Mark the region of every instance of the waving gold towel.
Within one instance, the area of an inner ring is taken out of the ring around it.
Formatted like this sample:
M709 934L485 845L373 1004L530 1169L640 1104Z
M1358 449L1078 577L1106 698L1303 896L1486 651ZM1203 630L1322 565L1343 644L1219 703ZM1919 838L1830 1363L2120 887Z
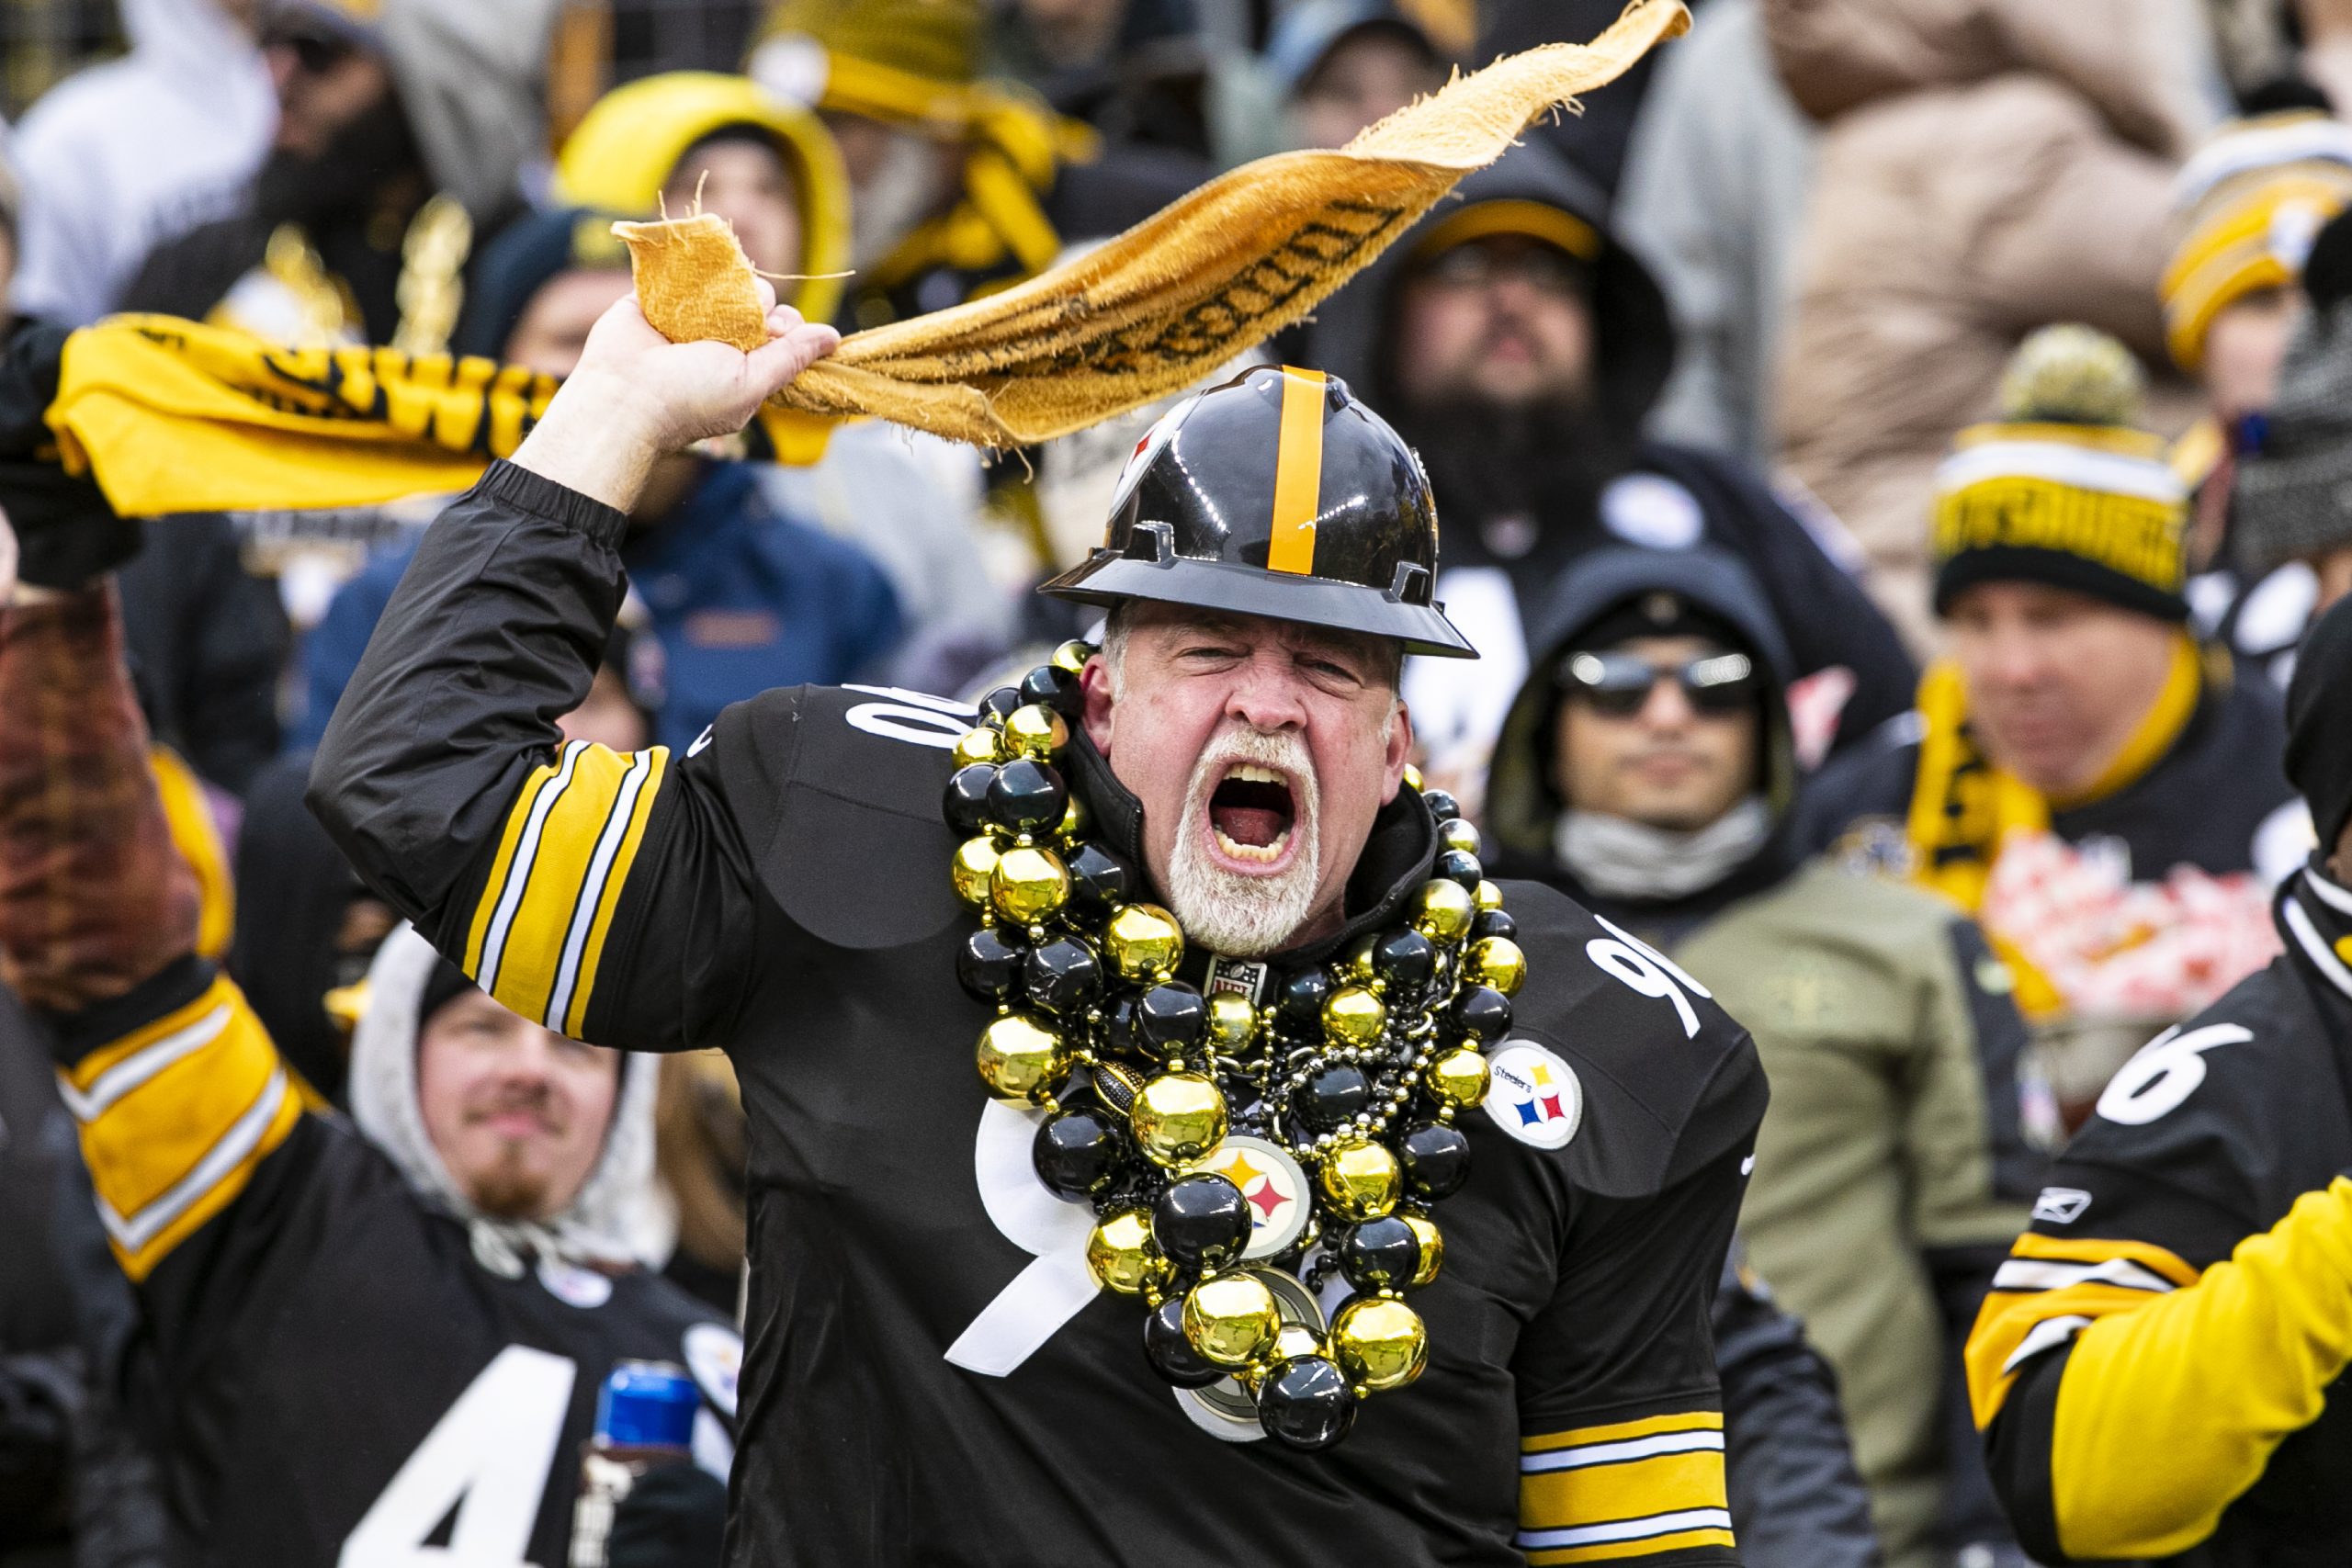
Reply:
M982 446L1005 447L1062 435L1175 390L1300 318L1372 260L1468 173L1495 160L1536 117L1615 78L1657 43L1689 26L1681 0L1634 0L1613 26L1589 45L1554 44L1506 58L1380 121L1340 151L1291 152L1261 159L1205 185L1099 249L996 295L847 337L834 355L800 376L776 400L802 412L822 416L872 415ZM636 262L639 298L652 324L674 340L763 341L747 265L735 274L708 243L678 243L672 224L619 224ZM713 309L732 299L740 321Z
M1280 153L1226 174L1098 249L995 296L853 335L775 400L763 423L784 457L811 457L828 423L871 415L986 447L1003 448L1064 434L1179 389L1302 316L1376 256L1467 173L1495 160L1536 117L1617 77L1652 46L1689 25L1681 0L1634 0L1615 25L1589 45L1553 44L1504 59L1371 127L1341 151ZM468 483L490 457L510 455L546 403L551 383L486 361L411 357L387 349L284 350L227 329L151 316L113 318L68 338L58 396L46 415L69 469L92 473L126 516L195 510L358 505ZM765 341L749 266L722 221L699 216L672 223L625 225L648 318L674 340Z

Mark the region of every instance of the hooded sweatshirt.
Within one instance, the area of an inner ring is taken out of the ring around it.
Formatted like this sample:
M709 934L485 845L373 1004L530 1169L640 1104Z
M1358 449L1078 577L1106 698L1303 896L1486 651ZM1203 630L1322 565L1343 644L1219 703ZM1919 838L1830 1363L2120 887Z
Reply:
M76 327L113 310L141 262L158 243L232 211L267 151L277 119L277 98L258 48L211 0L120 0L121 19L131 51L121 58L85 69L46 94L21 121L13 156L23 188L20 220L21 263L11 292L19 311Z
M2018 1066L2026 1033L2001 968L1967 917L1924 891L1802 861L1793 835L1785 655L1762 591L1739 563L1708 549L1672 554L1619 549L1594 556L1566 581L1544 619L1535 671L1512 702L1487 791L1489 859L1505 874L1545 879L1668 953L1753 1032L1773 1088L1740 1224L1751 1260L1835 1369L1886 1561L1895 1568L1936 1568L1971 1547L2007 1548L2007 1527L1992 1497L1969 1424L1959 1356L1969 1321L2038 1183L2042 1157L2028 1139ZM1601 897L1552 855L1552 825L1566 806L1552 780L1558 666L1586 629L1631 598L1669 589L1736 632L1763 671L1764 796L1776 812L1773 837L1711 886L1669 898Z
M1673 329L1661 292L1640 259L1609 231L1605 199L1579 174L1540 144L1527 144L1460 182L1457 204L1444 204L1320 308L1307 344L1307 363L1349 380L1422 448L1446 523L1437 595L1483 655L1476 666L1419 660L1408 669L1406 690L1419 737L1442 769L1480 757L1498 733L1509 698L1528 669L1526 634L1566 566L1601 546L1629 543L1676 551L1707 541L1740 558L1758 579L1789 640L1796 676L1842 668L1854 684L1836 721L1834 742L1847 741L1907 707L1914 668L1893 629L1809 529L1753 474L1728 458L1641 438L1640 427L1663 389L1674 355ZM1594 232L1600 250L1591 265L1592 379L1586 449L1547 456L1548 470L1498 474L1480 453L1430 445L1397 396L1382 350L1402 351L1395 323L1419 235L1465 206L1519 200L1555 209Z

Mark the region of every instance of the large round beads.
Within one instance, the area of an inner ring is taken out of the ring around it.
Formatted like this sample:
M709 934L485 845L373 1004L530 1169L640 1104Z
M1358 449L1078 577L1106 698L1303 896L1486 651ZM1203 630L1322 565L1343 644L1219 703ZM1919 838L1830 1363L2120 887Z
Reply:
M1021 926L1036 923L1059 909L1069 895L1069 876L1058 856L1049 849L1023 846L1003 852L990 871L989 897L1000 916Z
M1369 1391L1378 1392L1403 1386L1418 1378L1427 1363L1426 1330L1417 1311L1401 1300L1379 1296L1357 1297L1340 1308L1331 1325L1330 1337L1334 1359L1351 1382Z
M1145 1082L1137 1091L1130 1113L1136 1146L1152 1162L1166 1168L1184 1165L1206 1153L1224 1138L1229 1123L1226 1100L1213 1080L1195 1073L1170 1071Z
M991 1021L983 1030L977 1045L977 1063L982 1081L999 1097L1014 1102L1042 1100L1069 1072L1071 1059L1059 1033L1024 1014L1012 1012Z
M1183 952L1183 935L1174 917L1159 907L1143 902L1125 906L1112 915L1103 932L1104 953L1120 977L1130 982L1158 983L1172 976Z
M1358 1401L1345 1376L1332 1360L1319 1355L1306 1355L1282 1361L1261 1382L1257 1399L1261 1427L1269 1436L1295 1450L1315 1451L1331 1447L1347 1435L1356 1416Z
M1186 1338L1204 1359L1228 1369L1243 1367L1273 1344L1282 1325L1279 1309L1269 1288L1247 1272L1218 1276L1197 1284L1184 1298L1182 1323Z
M1136 1294L1164 1273L1166 1265L1152 1248L1149 1220L1140 1210L1125 1208L1103 1217L1090 1235L1085 1252L1088 1268L1099 1284L1120 1294Z
M1318 1179L1321 1191L1340 1215L1351 1220L1362 1220L1385 1214L1394 1207L1400 1191L1401 1171L1397 1157L1385 1144L1361 1139L1351 1139L1333 1145L1324 1156Z

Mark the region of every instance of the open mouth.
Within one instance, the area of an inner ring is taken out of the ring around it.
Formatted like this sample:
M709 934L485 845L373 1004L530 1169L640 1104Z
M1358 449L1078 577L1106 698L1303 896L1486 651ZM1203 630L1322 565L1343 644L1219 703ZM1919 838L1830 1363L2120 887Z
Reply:
M1271 866L1281 860L1289 847L1295 820L1294 796L1288 781L1281 773L1260 764L1244 762L1232 765L1211 795L1208 816L1218 850L1238 863Z

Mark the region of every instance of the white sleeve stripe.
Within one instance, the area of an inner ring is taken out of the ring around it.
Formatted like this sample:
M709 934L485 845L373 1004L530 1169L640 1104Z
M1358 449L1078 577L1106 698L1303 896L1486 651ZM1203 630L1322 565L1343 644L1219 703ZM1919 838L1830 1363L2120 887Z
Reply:
M2093 1264L2011 1258L2000 1266L1992 1281L1992 1290L2020 1292L2053 1290L2084 1283L2100 1283L2154 1293L2169 1292L2176 1288L2172 1282L2138 1263L2120 1257Z
M94 1122L121 1099L176 1062L191 1055L218 1038L229 1024L232 1009L225 1002L200 1020L153 1043L100 1074L87 1091L77 1090L64 1073L58 1076L61 1097L78 1121L86 1125Z
M2291 894L2281 904L2286 922L2313 965L2341 992L2352 997L2352 973L2320 934L2309 915Z
M575 762L588 742L575 740L565 745L559 772L542 784L529 811L523 836L517 844L484 942L479 973L473 977L484 990L494 992L504 943L512 922L528 884L544 824L572 777Z
M187 1174L134 1214L125 1218L101 1197L97 1204L101 1223L111 1237L128 1252L136 1253L210 1190L256 1148L279 1110L288 1090L283 1066L275 1069L264 1090Z
M1532 1473L1616 1463L1663 1454L1723 1450L1725 1443L1721 1430L1707 1429L1657 1434L1647 1437L1524 1454L1520 1461L1522 1472Z
M2068 1315L2046 1320L2036 1325L2003 1363L2000 1371L2005 1376L2039 1355L2070 1341L2080 1330L2089 1325L2093 1320L2084 1315Z
M1600 1543L1634 1541L1681 1531L1699 1529L1730 1530L1733 1527L1727 1508L1700 1508L1657 1514L1642 1518L1554 1529L1521 1530L1514 1542L1523 1551L1544 1550Z
M615 796L573 908L556 976L542 1021L548 1028L562 1032L588 937L621 841L627 832L637 800L650 772L653 760L650 751L638 751Z

